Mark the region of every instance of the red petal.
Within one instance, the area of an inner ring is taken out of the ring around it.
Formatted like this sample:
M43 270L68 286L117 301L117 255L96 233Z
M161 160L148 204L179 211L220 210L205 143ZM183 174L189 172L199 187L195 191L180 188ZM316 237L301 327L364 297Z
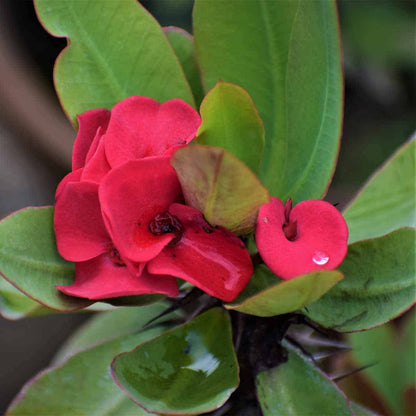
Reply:
M110 171L110 165L109 165L106 157L104 145L104 141L101 139L94 154L90 159L87 155L87 162L85 166L81 177L83 181L90 181L94 182L99 183L104 176Z
M175 279L169 276L160 276L150 275L144 271L140 277L135 276L129 273L127 267L115 264L104 254L88 261L77 263L75 271L75 282L69 286L56 286L57 289L68 295L97 300L114 297L148 294L163 294L174 297L178 295L178 287Z
M172 239L174 235L170 233L158 236L153 235L149 230L149 222L158 214L167 211L171 204L181 199L181 188L175 172L171 166L168 158L146 158L146 159L131 161L111 171L105 178L100 186L99 195L105 223L112 239L122 257L134 262L145 262L156 256Z
M106 245L110 240L103 222L98 197L98 185L90 182L70 182L61 190L55 206L54 225L58 251L64 258L70 261L84 261L92 258L104 252Z
M57 200L58 199L61 192L64 188L67 183L72 182L79 182L81 179L83 168L79 169L71 172L64 177L58 185L55 196L55 200Z
M330 270L335 269L343 260L347 251L348 229L345 221L337 209L327 202L318 200L311 200L300 202L290 211L290 221L296 221L297 233L296 238L291 242L285 237L282 227L285 222L284 206L281 200L273 197L270 203L263 205L260 209L256 230L256 244L264 261L274 273L283 279L290 279L312 271L325 269Z
M102 127L104 131L106 130L111 114L107 109L95 109L93 110L87 111L77 116L79 127L78 133L74 144L72 160L72 169L76 170L84 166L87 154L90 148L97 131L99 127Z
M197 130L201 122L199 115L191 106L179 99L174 99L161 104L148 97L132 96L116 104L112 110L111 119L105 137L107 157L111 166L116 167L130 160L151 156L161 156L171 147L178 144L185 144L191 141L196 135Z
M223 227L213 228L204 220L202 214L193 208L178 204L173 204L169 209L170 213L178 218L183 224L185 231L182 238L176 246L166 248L155 258L148 263L148 272L158 274L166 274L184 279L211 295L226 301L232 301L247 284L253 272L253 266L248 252L241 240Z

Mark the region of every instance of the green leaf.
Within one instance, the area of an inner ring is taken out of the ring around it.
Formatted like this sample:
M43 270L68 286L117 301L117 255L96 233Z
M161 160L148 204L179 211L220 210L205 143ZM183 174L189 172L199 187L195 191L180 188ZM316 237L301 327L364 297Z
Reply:
M6 280L0 276L0 315L7 319L13 320L18 319L35 314L42 306L22 293Z
M184 29L172 26L162 28L180 62L186 77L193 93L197 107L198 108L203 98L203 91L201 81L201 76L198 62L196 58L193 37L187 32Z
M262 121L251 97L244 89L236 85L220 81L206 96L202 103L200 111L202 119L202 123L197 134L197 143L207 145L220 147L226 149L243 162L254 172L258 173L263 152L264 144L264 129Z
M121 308L109 311L99 313L91 318L75 332L69 338L60 349L54 359L53 365L61 363L70 357L88 348L93 347L120 336L136 333L148 322L160 314L170 306L162 301L148 306L125 308ZM171 313L158 320L159 323L181 315L178 313Z
M233 309L248 314L265 317L277 315L295 311L315 301L325 293L344 277L339 270L327 271L319 271L300 276L294 279L285 281L280 279L276 276L264 265L260 265L255 270L254 274L249 283L242 293L231 303L224 305L228 309Z
M399 228L415 225L416 219L415 180L415 155L416 149L414 138L403 146L373 175L351 203L343 212L349 228L349 243L365 239L379 237Z
M126 393L133 400L149 411L166 414L200 414L217 409L227 400L238 384L238 366L233 348L230 322L227 312L219 308L215 308L199 316L191 321L139 346L130 352L119 355L113 362L113 374L118 384Z
M111 376L110 364L114 356L154 337L163 332L166 328L158 327L137 334L124 336L112 340L73 356L61 366L51 368L39 374L24 386L22 390L11 405L7 416L37 416L41 415L78 416L115 416L144 416L149 414L123 394L114 382Z
M404 228L382 237L375 239L358 242L349 246L347 257L339 268L344 273L344 279L316 302L307 307L306 315L324 326L333 328L339 331L357 331L371 328L389 321L410 308L415 301L415 287L416 289L414 256L415 244L415 230Z
M69 285L73 283L74 275L74 264L64 260L57 252L53 224L53 207L44 207L42 208L27 208L10 215L0 222L0 273L10 282L29 297L50 309L62 311L72 311L81 309L92 303L90 301L65 295L56 289L55 285Z
M277 416L334 415L352 415L351 404L345 396L330 379L325 376L318 368L313 365L309 359L285 343L284 345L288 350L288 361L270 370L259 373L256 379L258 397L264 416Z
M105 302L111 305L116 306L142 306L157 302L167 297L163 295L159 295L145 295L127 296L111 298L105 300Z
M415 356L414 345L416 337L416 320L414 314L412 318L408 321L403 334L398 334L396 328L391 325L386 325L367 331L350 334L348 340L352 347L352 354L359 367L364 365L375 364L366 370L365 374L375 385L386 399L394 413L400 415L406 414L404 395L406 389L416 384L415 367Z
M351 407L354 412L355 416L379 416L378 414L371 410L363 406L352 401L350 401Z
M273 195L285 200L290 197L296 202L307 199L319 199L324 195L333 173L338 152L341 129L343 83L342 79L340 43L335 2L326 0L312 1L295 0L289 1L245 0L243 8L241 2L217 0L196 0L194 10L194 34L197 52L206 92L220 80L240 85L251 95L264 123L266 136L265 150L259 177Z
M260 206L269 201L269 195L267 190L260 182L254 173L243 163L232 154L221 148L198 145L193 145L178 149L173 156L171 162L178 175L187 204L201 211L209 223L222 226L237 234L245 234L253 230L255 225Z
M76 124L76 115L94 108L111 108L119 101L132 95L144 95L161 102L174 98L180 98L194 106L192 94L178 60L158 23L136 0L95 1L85 2L74 0L34 0L39 19L47 30L55 36L68 38L68 46L61 53L56 62L54 73L55 84L62 106L74 124Z

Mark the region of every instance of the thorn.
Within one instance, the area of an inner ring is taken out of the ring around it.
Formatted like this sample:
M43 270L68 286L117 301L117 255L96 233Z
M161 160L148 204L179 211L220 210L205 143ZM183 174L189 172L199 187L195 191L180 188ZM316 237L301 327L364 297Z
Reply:
M308 351L296 340L290 336L288 335L287 334L284 338L291 344L297 348L306 356L311 359L311 360L316 366L318 365L313 355L313 354Z
M178 309L191 303L198 299L203 293L199 288L193 288L189 293L182 298L174 300L171 306L166 309L161 313L155 317L150 320L142 326L142 330L146 328L152 323L162 317L177 310Z
M350 345L346 343L340 341L317 337L311 336L305 336L302 334L298 334L297 338L304 343L309 345L310 346L316 346L334 348L346 350L350 350L352 349Z
M156 322L152 324L150 323L146 323L141 329L149 330L160 326L174 326L182 324L184 320L183 319L178 317L173 319L167 320L157 323Z
M317 361L340 354L348 352L352 350L352 348L348 349L336 350L334 351L317 353L313 355L314 359Z
M374 365L378 364L378 362L374 362L374 363L364 366L358 368L348 372L347 373L336 376L331 376L330 379L335 382L337 382L343 379L362 371L374 366Z

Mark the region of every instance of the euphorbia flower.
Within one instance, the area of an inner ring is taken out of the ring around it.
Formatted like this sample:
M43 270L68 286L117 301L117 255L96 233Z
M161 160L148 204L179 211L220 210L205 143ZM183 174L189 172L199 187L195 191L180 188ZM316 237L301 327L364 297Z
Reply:
M69 286L58 286L58 289L69 295L97 299L121 296L157 293L176 296L178 292L176 276L188 281L214 296L229 302L234 299L250 279L253 269L249 254L241 240L226 229L211 227L197 210L178 204L183 201L182 192L176 173L170 164L170 157L177 147L185 145L194 138L200 123L199 115L189 106L180 100L172 100L162 104L145 97L131 97L117 104L110 113L106 110L94 110L79 116L80 130L74 146L73 171L65 177L57 189L54 221L58 250L63 257L76 263L75 282Z
M132 96L115 105L112 110L100 109L88 111L78 116L79 130L74 145L72 165L73 169L59 184L56 194L55 217L54 221L58 250L65 259L76 262L76 278L73 285L58 288L67 294L94 299L150 293L161 293L176 297L178 291L176 280L169 276L149 276L142 266L121 257L103 221L101 205L98 195L98 190L102 181L114 167L133 160L171 154L176 147L185 145L194 138L201 121L197 112L183 101L176 99L160 104L147 97ZM163 176L162 172L168 170L170 179L175 178L164 188L166 195L155 194L159 201L164 200L163 209L167 209L171 203L180 199L180 188L173 170L165 157L152 172L160 172L159 179ZM139 205L145 205L148 200L143 200ZM154 189L147 187L148 192L152 193Z
M252 275L253 267L249 254L242 241L229 231L221 227L213 228L204 220L200 211L173 202L181 200L180 186L176 174L166 157L131 161L110 172L102 183L99 193L104 220L112 240L119 250L121 256L133 270L140 274L147 262L147 271L152 274L173 276L181 278L195 285L211 295L226 301L233 300L245 286Z
M309 272L325 269L329 270L334 269L342 262L347 252L348 230L345 220L336 208L328 202L317 200L309 200L300 202L292 208L292 202L289 198L285 205L279 198L272 197L271 202L262 206L259 211L255 235L256 243L263 260L274 273L281 278L288 280Z

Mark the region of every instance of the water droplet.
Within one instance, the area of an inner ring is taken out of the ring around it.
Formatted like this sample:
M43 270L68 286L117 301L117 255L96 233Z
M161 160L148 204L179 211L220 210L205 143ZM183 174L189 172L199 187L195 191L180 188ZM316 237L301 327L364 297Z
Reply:
M329 262L329 258L325 253L318 251L317 251L313 257L312 259L315 264L320 265L324 265Z
M268 218L266 217L264 217L263 220L264 223L268 223Z

